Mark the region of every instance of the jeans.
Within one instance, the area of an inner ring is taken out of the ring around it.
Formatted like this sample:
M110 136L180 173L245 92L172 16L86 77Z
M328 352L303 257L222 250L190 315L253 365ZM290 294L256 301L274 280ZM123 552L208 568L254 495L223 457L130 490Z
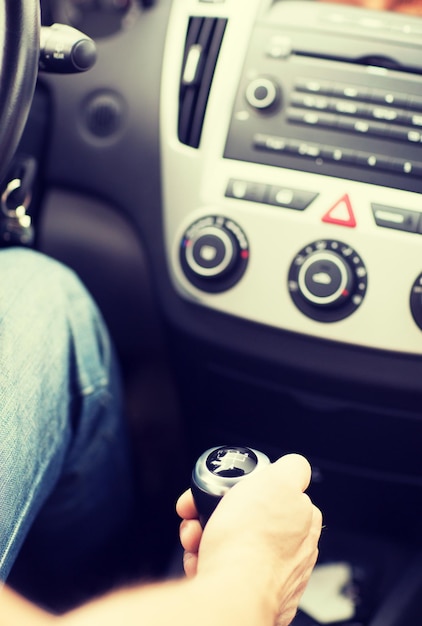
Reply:
M119 562L123 562L135 535L135 512L133 472L122 410L119 374L109 336L96 306L75 275L60 264L34 251L13 248L0 251L0 581L6 581L28 597L54 610L64 610L111 585Z

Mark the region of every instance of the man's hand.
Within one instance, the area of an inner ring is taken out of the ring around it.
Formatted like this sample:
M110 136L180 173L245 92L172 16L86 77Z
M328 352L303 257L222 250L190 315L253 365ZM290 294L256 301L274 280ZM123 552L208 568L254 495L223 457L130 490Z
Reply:
M57 623L58 618L44 611L26 600L17 594L11 589L7 587L0 587L0 626L50 626Z
M316 561L321 527L321 513L304 493L309 483L311 471L307 460L297 455L287 455L275 463L247 477L232 488L222 499L202 532L191 494L187 492L179 499L177 510L184 519L181 525L181 540L186 551L185 568L187 575L186 579L147 585L132 586L113 592L63 616L51 616L6 589L0 595L0 623L6 625L44 626L59 622L64 626L111 626L121 622L127 626L150 625L164 625L171 622L179 626L196 626L199 622L205 626L214 626L217 622L223 626L287 626L295 615L299 600Z
M306 459L299 455L286 455L273 464L239 482L222 498L203 532L198 520L198 516L190 490L181 496L177 504L177 512L183 519L180 528L180 538L185 551L184 566L187 577L216 574L223 568L229 568L248 588L243 589L243 593L267 593L273 601L274 621L279 626L287 626L292 620L317 558L322 521L322 515L304 492L310 484L311 469Z

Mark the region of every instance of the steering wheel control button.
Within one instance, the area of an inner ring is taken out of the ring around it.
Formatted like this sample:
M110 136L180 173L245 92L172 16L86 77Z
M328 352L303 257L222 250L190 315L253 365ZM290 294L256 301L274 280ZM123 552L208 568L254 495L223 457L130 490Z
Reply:
M239 446L221 446L206 450L198 459L192 473L191 488L198 511L201 524L204 527L218 503L228 490L245 477L258 470L270 464L270 460L264 453L251 448Z
M90 69L95 65L97 57L97 50L95 42L77 29L65 24L56 23L50 26L43 26L41 29L40 46L40 56L39 63L41 71L66 74L71 73L84 72Z
M359 255L348 245L336 240L322 240L310 244L301 250L296 256L290 268L288 279L288 286L290 294L294 303L304 314L313 319L322 322L334 322L345 318L352 314L361 304L365 296L367 285L367 271Z
M249 246L245 235L240 227L235 222L221 216L209 216L199 220L190 226L183 236L180 249L180 260L182 268L186 276L193 285L204 291L217 293L228 289L238 282L246 269L249 257Z
M422 330L422 272L413 284L411 292L410 303L411 311L414 319L419 328Z
M251 81L247 87L245 96L248 103L252 108L260 110L267 110L274 107L279 102L279 86L272 80L265 77L260 77Z

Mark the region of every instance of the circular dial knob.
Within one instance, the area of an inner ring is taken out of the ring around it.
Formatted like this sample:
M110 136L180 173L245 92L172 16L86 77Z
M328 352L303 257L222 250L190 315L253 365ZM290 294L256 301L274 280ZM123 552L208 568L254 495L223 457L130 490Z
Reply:
M230 446L221 446L206 450L199 458L193 469L191 487L196 506L198 510L201 526L205 525L220 500L229 489L246 476L270 463L269 458L261 452L248 447Z
M422 272L418 277L414 283L412 287L410 300L410 304L413 317L417 325L422 329Z
M220 216L207 216L192 224L185 233L182 239L180 251L180 260L183 271L192 284L205 291L214 292L219 292L230 288L240 279L246 268L249 256L249 246L245 235L239 226L231 220Z
M290 268L289 275L289 291L294 302L301 311L313 319L324 322L332 322L343 319L349 315L361 304L367 288L367 274L366 269L359 255L348 245L338 241L328 240L322 240L308 245L297 254Z
M277 104L279 99L279 87L272 79L265 77L258 77L250 82L247 86L245 96L248 103L253 108L261 110L265 110L269 109Z

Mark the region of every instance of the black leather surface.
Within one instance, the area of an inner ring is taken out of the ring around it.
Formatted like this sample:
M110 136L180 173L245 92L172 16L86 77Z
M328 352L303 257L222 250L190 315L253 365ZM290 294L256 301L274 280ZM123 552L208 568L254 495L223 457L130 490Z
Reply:
M4 51L0 59L0 149L1 157L0 164L0 181L4 176L9 162L15 150L23 130L29 111L34 91L38 70L40 30L39 0L4 0L0 9L0 24L3 23L0 36L3 40L0 44Z

